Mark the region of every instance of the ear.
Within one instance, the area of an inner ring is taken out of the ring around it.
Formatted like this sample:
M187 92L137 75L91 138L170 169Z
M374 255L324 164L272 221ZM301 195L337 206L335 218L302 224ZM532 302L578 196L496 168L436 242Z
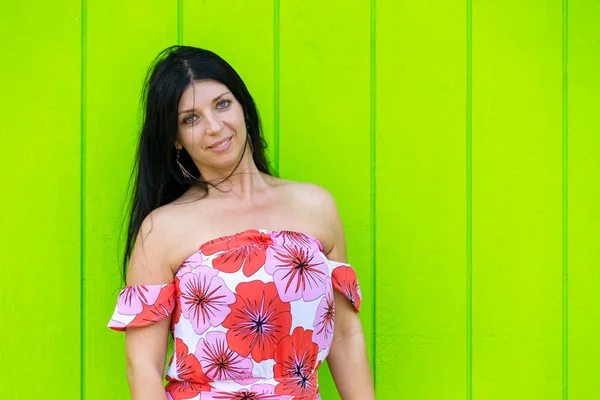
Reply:
M181 150L183 146L182 146L178 140L175 140L174 144L176 149L179 150Z

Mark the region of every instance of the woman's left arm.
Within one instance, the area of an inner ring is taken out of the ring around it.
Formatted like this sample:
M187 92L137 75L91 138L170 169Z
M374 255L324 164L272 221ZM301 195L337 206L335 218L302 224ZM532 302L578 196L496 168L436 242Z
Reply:
M365 342L360 320L351 302L338 290L334 290L335 312L333 342L327 360L331 372L340 395L343 400L370 400L375 398L371 371L366 350Z
M374 388L371 369L369 363L361 322L353 305L347 297L338 290L334 288L335 313L333 338L327 361L338 391L343 400L370 400L375 399ZM310 197L315 203L315 211L321 215L323 220L330 228L334 241L333 247L327 254L328 259L347 263L346 244L343 226L335 200L329 192L319 187L318 194Z

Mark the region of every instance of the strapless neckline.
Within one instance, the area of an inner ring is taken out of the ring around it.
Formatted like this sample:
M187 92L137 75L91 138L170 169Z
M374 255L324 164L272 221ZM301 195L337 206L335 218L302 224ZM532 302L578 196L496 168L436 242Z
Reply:
M340 264L347 264L347 262L338 261L329 259L323 251L323 244L319 239L309 233L293 230L256 228L249 228L227 235L219 236L204 242L197 246L197 250L189 256L180 264L179 269L199 252L201 252L202 247L206 246L213 243L232 240L238 237L250 234L256 232L269 235L276 234L286 233L298 235L304 235L308 239L315 242L318 246L317 250L323 258L329 262Z

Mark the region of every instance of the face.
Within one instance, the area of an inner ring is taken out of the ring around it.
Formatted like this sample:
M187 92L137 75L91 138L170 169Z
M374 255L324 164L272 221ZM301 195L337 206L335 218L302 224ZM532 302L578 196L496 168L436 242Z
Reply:
M177 149L184 147L191 157L205 179L211 179L208 175L235 166L246 143L246 127L243 110L241 105L226 86L220 82L213 80L193 81L184 92L181 98L178 109L178 132L175 144Z

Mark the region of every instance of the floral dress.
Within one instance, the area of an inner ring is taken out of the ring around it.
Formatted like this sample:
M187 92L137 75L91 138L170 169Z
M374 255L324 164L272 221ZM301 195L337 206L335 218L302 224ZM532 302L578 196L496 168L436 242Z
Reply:
M349 264L326 259L320 240L302 232L249 229L244 231L207 242L181 264L172 284L127 286L120 292L115 311L107 327L118 331L149 325L172 315L170 330L175 343L167 371L166 398L174 400L185 399L320 400L317 370L328 354L332 343L335 309L333 290L337 289L351 301L356 311L360 311L361 294L355 270Z

